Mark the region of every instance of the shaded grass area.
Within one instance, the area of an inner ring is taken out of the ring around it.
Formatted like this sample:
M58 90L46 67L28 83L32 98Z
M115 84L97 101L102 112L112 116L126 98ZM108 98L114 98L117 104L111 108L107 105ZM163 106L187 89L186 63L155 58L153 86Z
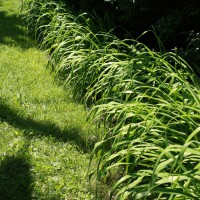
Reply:
M70 91L65 90L54 81L54 75L45 69L47 64L47 58L44 52L38 51L34 46L34 42L26 34L26 29L22 26L18 8L20 1L8 0L10 1L0 1L0 199L4 200L33 199L78 199L94 199L94 196L89 187L87 176L90 150L97 136L96 129L93 125L86 121L87 116L83 106L73 102Z
M5 200L5 199L20 200L31 200L32 198L32 186L31 188L32 181L32 177L31 175L29 162L26 160L24 155L15 155L4 157L3 161L0 164L0 199Z
M33 45L35 43L34 42L31 38L27 37L25 37L26 33L26 29L23 25L22 27L22 21L21 19L23 15L18 13L20 11L18 10L16 11L15 7L17 6L18 0L17 2L11 4L9 1L2 2L1 0L0 4L1 8L3 6L10 12L6 12L5 10L0 9L0 43L13 46L19 46L23 48L28 48L28 47Z

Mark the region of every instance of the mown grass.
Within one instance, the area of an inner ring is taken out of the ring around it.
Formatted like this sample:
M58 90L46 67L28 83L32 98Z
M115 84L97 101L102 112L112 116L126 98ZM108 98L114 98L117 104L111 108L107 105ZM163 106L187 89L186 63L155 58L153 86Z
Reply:
M82 105L73 102L71 92L65 88L61 87L55 80L54 76L50 71L46 69L48 58L45 53L34 47L34 41L26 35L26 29L21 22L22 15L19 11L20 1L8 0L10 1L0 1L0 87L0 199L4 200L55 199L85 199L94 199L94 195L89 187L87 174L91 147L97 136L96 129L92 124L86 121L86 112Z
M26 12L28 16L25 20L29 29L33 31L40 44L51 56L49 63L52 69L72 87L74 96L82 99L86 106L91 109L90 117L104 126L104 131L101 136L101 140L96 143L93 153L93 159L99 162L95 171L98 180L104 179L108 183L114 185L110 198L121 199L200 199L200 181L199 175L200 165L199 143L200 121L200 103L199 80L186 61L172 52L156 52L135 40L120 40L108 33L94 32L91 26L90 19L86 13L76 16L72 15L69 8L65 10L62 4L51 1L33 1L27 1Z

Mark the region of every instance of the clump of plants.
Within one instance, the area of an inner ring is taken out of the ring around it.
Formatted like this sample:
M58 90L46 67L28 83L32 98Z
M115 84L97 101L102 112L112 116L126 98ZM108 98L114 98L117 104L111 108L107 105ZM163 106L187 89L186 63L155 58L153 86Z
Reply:
M50 55L49 67L57 72L58 76L63 78L63 82L72 86L74 97L79 97L90 110L90 117L100 124L104 126L104 130L94 148L92 158L98 162L95 173L98 181L111 179L112 189L111 198L122 199L200 199L200 155L199 151L200 141L200 103L199 80L189 65L182 58L171 52L155 52L143 44L133 39L121 40L109 33L103 32L95 32L93 28L93 20L85 13L75 17L69 9L65 9L60 3L39 1L27 1L25 6L26 14L26 22L39 40L41 47L45 48Z

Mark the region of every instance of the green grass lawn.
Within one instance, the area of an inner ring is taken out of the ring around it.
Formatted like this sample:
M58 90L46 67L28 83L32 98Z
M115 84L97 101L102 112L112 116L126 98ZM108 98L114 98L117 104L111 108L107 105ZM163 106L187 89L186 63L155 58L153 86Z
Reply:
M94 195L89 191L88 179L87 175L91 144L95 140L96 136L95 127L86 121L86 112L82 105L73 102L70 91L60 86L54 80L54 75L49 72L46 68L47 62L47 58L46 54L34 47L34 43L26 34L26 30L22 25L20 20L21 16L18 8L20 4L20 0L0 0L0 200L23 200L42 199L55 200L64 199L68 200L93 199Z

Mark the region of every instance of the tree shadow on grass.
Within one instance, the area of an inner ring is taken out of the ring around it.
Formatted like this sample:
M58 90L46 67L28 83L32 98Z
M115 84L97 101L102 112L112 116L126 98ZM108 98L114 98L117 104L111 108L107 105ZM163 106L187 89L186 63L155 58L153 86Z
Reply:
M71 127L69 126L62 130L55 124L48 121L40 122L38 122L30 118L24 118L17 113L17 111L13 110L7 105L0 100L0 119L7 122L8 123L13 126L21 129L24 130L24 135L28 138L36 137L41 136L52 137L59 141L64 142L68 142L68 141L74 144L79 147L79 148L85 152L92 149L94 145L93 142L90 142L86 141L86 139L81 136L82 134L82 130L73 126Z
M19 153L19 155L15 156L9 156L5 157L1 162L0 160L0 200L32 200L32 183L33 183L30 171L30 167L28 162L25 158L24 156Z
M35 43L34 42L31 38L27 36L27 32L25 27L23 26L22 25L22 19L21 21L22 15L14 15L16 14L11 15L7 15L7 13L3 11L0 11L0 44L3 44L11 46L18 46L22 48L22 49L26 49L32 46L34 46Z

